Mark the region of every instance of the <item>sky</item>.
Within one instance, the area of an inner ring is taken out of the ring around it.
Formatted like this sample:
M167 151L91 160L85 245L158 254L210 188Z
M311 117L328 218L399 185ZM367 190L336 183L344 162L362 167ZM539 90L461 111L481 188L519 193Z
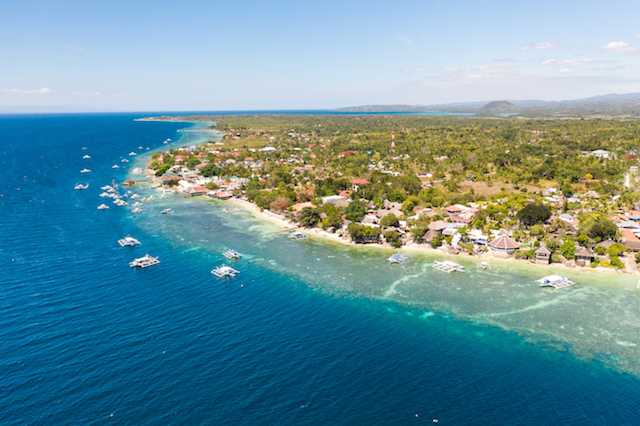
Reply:
M378 104L428 105L459 102L503 100L568 100L607 94L640 92L640 2L623 0L612 3L575 1L477 1L389 0L261 1L246 0L220 1L67 1L0 0L0 112L81 111L193 111L323 109Z

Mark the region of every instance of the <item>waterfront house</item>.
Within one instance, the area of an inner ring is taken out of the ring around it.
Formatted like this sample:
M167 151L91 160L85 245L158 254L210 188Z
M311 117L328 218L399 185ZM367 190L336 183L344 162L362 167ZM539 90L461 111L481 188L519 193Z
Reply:
M490 241L488 245L494 256L501 257L508 257L512 255L518 247L518 243L506 235L500 235L491 241Z
M552 253L550 249L544 245L541 245L535 252L536 258L536 262L538 263L545 264L549 264L550 262Z
M596 256L596 255L591 249L584 247L579 248L574 254L575 261L576 265L581 266L589 266Z

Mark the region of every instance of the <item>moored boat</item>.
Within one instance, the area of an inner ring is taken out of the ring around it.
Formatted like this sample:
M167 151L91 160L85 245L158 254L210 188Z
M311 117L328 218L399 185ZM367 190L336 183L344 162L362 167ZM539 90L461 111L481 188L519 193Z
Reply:
M148 254L147 254L141 258L137 258L133 261L129 263L130 268L131 267L137 267L144 268L160 263L160 262L157 257L153 257Z
M217 276L221 278L224 277L234 277L240 272L228 266L223 264L224 265L214 268L211 272L212 274Z

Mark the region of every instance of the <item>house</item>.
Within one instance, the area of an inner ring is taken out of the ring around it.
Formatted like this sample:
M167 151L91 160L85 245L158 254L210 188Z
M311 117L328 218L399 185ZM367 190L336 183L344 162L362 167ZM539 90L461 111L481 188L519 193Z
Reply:
M441 232L448 227L448 224L442 220L438 220L430 223L429 222L428 229L432 229L438 232Z
M325 203L336 203L340 201L346 201L347 199L346 197L338 195L332 195L330 196L322 197L322 202Z
M427 243L430 243L432 240L440 235L440 233L434 229L430 229L423 235L422 239Z
M589 266L596 256L596 255L590 248L582 247L574 253L575 261L576 265L581 266Z
M304 202L300 203L297 203L292 206L291 207L292 211L295 212L296 215L298 213L303 209L307 207L314 208L316 207L310 202Z
M204 186L194 186L187 188L183 191L186 195L191 196L197 196L206 194L207 190L208 189Z
M399 209L403 208L402 207L402 203L394 202L388 201L390 200L385 199L383 202L383 207L386 209L394 208Z
M536 259L536 263L547 264L551 263L550 262L552 253L550 249L544 245L542 245L537 249L535 251Z
M512 255L519 246L518 243L506 235L500 235L491 241L488 245L494 256L501 257L507 257Z
M640 239L633 233L631 229L621 229L623 236L621 241L624 246L630 251L636 252L640 251Z
M228 191L219 191L217 192L213 191L209 191L208 195L214 198L222 200L226 200L231 198L233 197L233 193Z
M369 184L371 183L364 179L357 179L353 181L352 182L352 187L353 191L358 191L360 186Z

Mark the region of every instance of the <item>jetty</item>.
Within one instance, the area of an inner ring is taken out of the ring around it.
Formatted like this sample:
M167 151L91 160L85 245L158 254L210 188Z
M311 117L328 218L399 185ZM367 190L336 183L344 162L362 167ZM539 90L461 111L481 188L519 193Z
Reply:
M395 264L403 264L409 261L410 259L406 256L399 253L393 255L385 260L391 264L397 263Z
M446 260L441 262L437 261L434 262L433 268L449 273L456 271L459 272L465 272L465 270L463 266L457 263L450 261Z
M553 287L557 289L575 285L575 282L569 280L569 277L564 277L557 275L549 275L551 276L546 276L538 280L535 280L535 282L539 283L540 287Z

